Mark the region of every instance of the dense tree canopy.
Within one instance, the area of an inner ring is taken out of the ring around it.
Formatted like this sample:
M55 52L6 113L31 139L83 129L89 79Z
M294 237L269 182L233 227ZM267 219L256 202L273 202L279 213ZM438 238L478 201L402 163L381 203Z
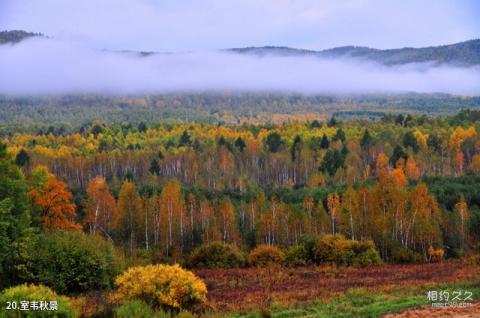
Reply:
M438 259L439 255L458 256L478 248L480 164L480 122L460 114L449 118L426 118L422 116L388 116L379 121L356 120L345 122L338 119L330 124L294 121L280 125L218 125L203 123L144 125L129 123L112 125L95 122L78 132L48 133L15 133L5 138L0 150L0 246L2 274L7 283L24 280L32 274L17 264L29 263L21 248L13 250L9 246L22 246L29 232L83 231L104 238L123 250L128 257L147 256L154 261L180 261L198 247L215 241L249 250L261 245L287 249L286 260L296 253L310 253L308 248L300 246L306 240L315 241L325 235L342 235L350 240L372 241L384 261L400 262Z
M26 274L22 265L28 256L27 251L27 244L31 235L30 226L30 217L27 194L27 187L24 176L20 169L14 165L6 151L6 146L0 142L0 289L21 281L22 276Z

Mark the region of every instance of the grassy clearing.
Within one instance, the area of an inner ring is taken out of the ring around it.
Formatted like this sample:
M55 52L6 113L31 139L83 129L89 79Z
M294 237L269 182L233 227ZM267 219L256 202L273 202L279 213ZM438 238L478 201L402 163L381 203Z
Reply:
M473 300L477 302L480 298L480 282L474 282L443 285L427 285L413 288L396 290L392 288L382 291L378 291L363 289L352 289L328 301L316 302L303 306L288 308L280 306L273 306L273 317L278 318L295 318L299 317L306 318L368 318L380 317L388 313L398 312L406 309L430 304L425 294L430 290L445 291L449 291L451 295L454 290L458 290L469 291L473 293ZM244 315L239 314L231 316L237 318L252 318L261 317L259 313L251 313Z
M437 286L443 284L452 284L459 281L466 282L479 280L480 274L480 266L466 261L456 260L436 263L400 265L384 265L361 268L322 266L312 266L296 268L281 268L273 270L261 270L257 268L214 270L196 270L196 274L203 279L209 287L208 294L209 305L220 312L247 313L255 311L263 304L268 304L273 298L273 303L288 308L301 304L310 304L317 302L333 301L344 295L352 289L364 288L370 291L375 295L384 291L405 290L427 285Z

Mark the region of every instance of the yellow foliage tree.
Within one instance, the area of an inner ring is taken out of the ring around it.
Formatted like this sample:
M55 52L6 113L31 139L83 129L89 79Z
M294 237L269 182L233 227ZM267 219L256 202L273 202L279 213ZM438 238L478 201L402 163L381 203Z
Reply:
M165 249L168 256L171 248L176 241L179 247L183 249L183 241L185 233L185 205L180 184L177 180L174 179L166 183L160 195L160 216L163 233L165 233Z
M417 128L414 133L415 139L416 139L418 144L422 150L426 150L427 148L428 134L426 134L421 131Z
M449 147L455 152L459 151L460 148L462 143L466 139L475 135L476 131L474 127L469 127L468 129L464 129L461 127L457 127L452 133L450 136L449 143Z
M139 233L142 222L141 212L142 208L141 200L134 183L126 180L121 186L118 202L118 220L116 223L115 228L117 232L122 238L125 243L127 243L131 254L133 253L137 238L140 234Z
M338 210L340 206L340 202L339 195L336 193L329 193L327 197L327 204L331 219L332 230L332 234L335 235L335 226L337 215Z
M221 201L217 217L218 221L218 225L220 226L220 230L222 234L222 239L223 243L235 243L237 240L236 224L235 213L234 208L232 204L227 198Z
M470 170L475 174L479 174L480 172L480 154L477 154L472 157L472 161L470 165Z

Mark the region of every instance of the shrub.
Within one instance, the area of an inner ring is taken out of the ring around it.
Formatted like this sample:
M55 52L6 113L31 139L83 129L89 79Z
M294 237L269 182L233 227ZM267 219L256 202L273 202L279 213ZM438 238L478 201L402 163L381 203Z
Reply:
M99 290L112 288L114 283L114 279L117 273L117 261L113 245L100 237L88 235L77 232L59 232L52 234L41 234L33 245L31 270L33 274L33 280L38 283L46 285L61 293L71 294L83 292L91 290Z
M320 260L317 260L316 257L317 256L315 250L319 242L319 238L305 235L304 235L300 237L299 244L303 249L305 251L306 257L306 262L315 264L316 263L320 263Z
M422 255L416 252L406 248L402 246L398 246L392 249L392 261L395 263L404 264L421 262L423 259Z
M260 309L260 310L259 314L261 318L271 318L273 317L273 313L271 309L269 308L264 308Z
M203 245L193 251L188 261L189 267L200 268L234 268L243 267L245 263L245 258L242 252L239 251L235 246L218 242L215 242Z
M116 318L131 318L133 317L138 318L168 318L170 317L162 312L155 313L153 309L146 304L141 301L137 300L133 300L124 304L120 306L116 309Z
M352 266L362 266L380 264L381 260L379 255L372 241L361 241L349 240L340 235L334 236L330 235L326 235L318 242L314 249L315 256L315 260L321 263L325 262L330 263L334 263L338 265Z
M352 250L349 245L350 242L340 235L334 236L330 235L326 235L318 242L314 248L315 260L320 263L334 263L338 265L347 265L349 260L353 259L354 255Z
M449 258L461 258L465 257L465 252L463 249L459 248L448 248L446 251L446 257Z
M436 249L431 246L430 246L428 250L428 253L430 260L434 262L442 260L444 256L444 250L442 249Z
M190 312L186 311L182 311L175 317L178 318L195 318L198 317Z
M285 261L286 265L291 266L303 266L307 264L308 256L307 252L303 246L299 245L295 245L288 248L284 250L285 257Z
M378 265L382 262L379 254L373 242L373 241L368 240L366 241L351 241L353 242L351 246L353 250L354 254L354 259L352 260L351 265L358 266Z
M131 268L116 278L116 284L118 287L113 297L122 304L136 299L144 302L153 308L158 309L173 310L177 311L181 309L188 308L195 304L205 301L207 289L205 283L191 272L183 269L178 265L150 265L142 267L135 267Z
M69 298L69 303L76 313L81 317L90 317L94 311L90 311L86 310L87 308L87 301L85 296L79 296L77 297L73 297Z
M285 256L283 252L279 248L271 246L261 245L251 251L248 257L248 262L250 266L266 266L274 264L282 264L285 260Z
M480 255L472 255L470 256L465 258L466 263L469 264L480 265Z
M80 317L89 317L93 318L110 317L114 317L116 306L111 300L110 293L106 292L98 291L100 292L90 292L73 297L70 297L70 303L77 313L78 312Z
M77 314L70 303L68 297L58 295L49 288L41 285L28 285L24 284L9 288L3 291L0 295L0 301L1 305L0 310L0 318L13 317L65 317L63 318L77 317ZM38 301L36 302L45 301L50 305L50 301L57 301L57 310L36 310L20 311L20 301ZM6 308L7 302L11 302L16 304L16 309L8 310Z

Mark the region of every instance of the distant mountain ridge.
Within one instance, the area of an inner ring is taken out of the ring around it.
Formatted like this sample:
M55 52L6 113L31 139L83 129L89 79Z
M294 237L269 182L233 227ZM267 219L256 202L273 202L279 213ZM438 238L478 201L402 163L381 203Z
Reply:
M258 47L235 48L227 50L235 53L262 56L272 55L273 56L306 56L328 58L336 59L341 58L352 58L375 62L387 65L397 65L413 63L433 62L439 64L450 64L462 66L467 66L480 65L480 39L476 39L454 44L421 48L410 48L390 49L384 50L358 46L345 46L319 51L281 47L270 46Z
M371 61L386 65L399 65L413 63L424 63L445 64L459 66L471 66L480 65L480 39L472 40L446 45L417 48L408 47L396 49L385 49L385 50L359 46L343 46L319 51L279 46L269 46L255 47L233 48L224 50L224 51L247 55L264 56L294 56L299 57L303 56L336 59L354 59L367 61ZM17 43L27 38L40 36L41 38L46 36L42 34L29 32L18 30L12 31L0 31L0 44L11 43ZM138 53L140 58L161 53L159 52L137 52L125 50L117 52L124 53Z
M27 38L34 37L44 37L44 35L40 33L36 33L28 32L21 30L12 30L10 31L0 31L0 44L13 43L17 43Z

